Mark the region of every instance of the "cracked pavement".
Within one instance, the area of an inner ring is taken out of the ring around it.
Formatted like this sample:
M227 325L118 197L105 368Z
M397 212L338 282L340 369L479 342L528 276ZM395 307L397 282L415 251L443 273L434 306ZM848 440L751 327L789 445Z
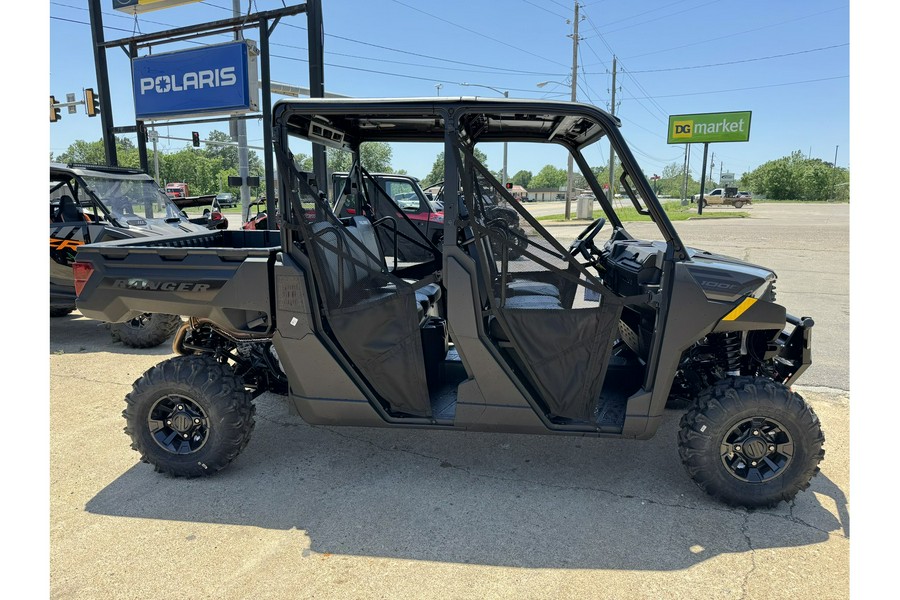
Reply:
M817 321L814 354L832 364L819 375L810 369L798 388L820 417L826 437L826 457L809 490L773 509L749 511L718 504L692 483L679 462L676 446L679 411L668 412L656 437L646 441L432 431L309 426L291 412L282 398L266 394L257 399L257 425L247 449L227 469L212 477L185 481L161 475L139 460L122 428L123 398L141 372L172 355L169 347L137 351L112 343L104 326L76 315L50 321L50 591L53 598L149 598L176 592L196 598L667 598L727 599L784 597L819 600L849 598L849 392L840 383L847 375L846 345L830 348L844 324L810 309ZM785 292L814 306L821 301L800 284ZM807 260L818 256L825 234L812 230ZM795 234L790 246L804 244Z

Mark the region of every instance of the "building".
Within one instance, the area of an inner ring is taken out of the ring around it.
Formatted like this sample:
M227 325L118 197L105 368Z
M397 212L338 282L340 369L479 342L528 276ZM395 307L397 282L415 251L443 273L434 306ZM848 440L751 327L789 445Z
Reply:
M535 188L528 190L528 196L531 201L541 202L550 201L565 201L566 192L565 187L561 188Z

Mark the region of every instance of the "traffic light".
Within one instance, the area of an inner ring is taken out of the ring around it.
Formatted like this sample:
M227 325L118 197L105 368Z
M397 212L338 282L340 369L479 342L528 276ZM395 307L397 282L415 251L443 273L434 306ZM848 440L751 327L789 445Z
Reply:
M200 137L199 132L192 132L192 143L193 147L200 147Z
M511 182L507 182L505 186L507 190L511 190L513 186L513 183Z
M55 97L51 95L50 98L50 122L56 122L61 119L60 111L59 107L55 106L56 102Z
M99 98L92 88L88 88L84 90L84 99L86 108L86 112L89 117L96 117L100 112Z

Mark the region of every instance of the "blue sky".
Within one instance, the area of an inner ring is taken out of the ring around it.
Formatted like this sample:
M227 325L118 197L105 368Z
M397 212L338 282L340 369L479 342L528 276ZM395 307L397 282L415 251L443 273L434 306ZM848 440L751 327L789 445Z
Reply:
M623 133L647 173L660 172L666 164L683 162L683 146L666 145L665 130L669 114L751 110L753 114L750 142L710 145L717 166L739 174L796 150L830 161L847 168L850 162L850 10L847 0L743 1L732 0L584 0L581 4L578 99L609 109L612 56L617 55L617 113L623 121ZM510 97L568 99L571 69L573 1L563 0L367 0L323 0L326 90L353 96L369 96L500 95L490 88L509 91ZM49 1L49 91L58 98L96 85L86 3L81 0ZM107 40L130 36L132 31L148 32L229 17L231 0L210 0L133 17L112 10L112 0L103 0ZM279 24L272 38L272 80L308 86L306 17L300 14ZM115 124L132 125L134 117L128 58L118 48L108 51ZM63 120L50 126L50 151L61 152L75 139L100 139L100 119L63 113ZM393 166L421 177L428 172L439 148L394 150ZM521 169L537 171L548 159L540 153L510 153L509 174ZM228 129L225 122L211 127L192 126L170 127L169 136L189 138L191 130ZM257 120L248 121L249 144L262 146L262 131ZM499 169L502 161L499 148L488 148L489 167ZM694 145L691 167L699 174L703 147ZM256 0L259 10L282 7L281 0ZM163 140L161 148L182 148L186 142ZM227 41L227 37L210 37L209 43ZM542 81L559 81L542 87L536 85Z

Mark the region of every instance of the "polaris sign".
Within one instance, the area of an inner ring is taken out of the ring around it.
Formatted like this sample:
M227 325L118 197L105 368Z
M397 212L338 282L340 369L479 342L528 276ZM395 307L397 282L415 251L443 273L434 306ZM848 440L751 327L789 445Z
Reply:
M152 120L169 119L188 116L243 113L258 111L258 73L256 61L257 50L253 42L245 40L200 48L135 58L132 62L133 86L136 118Z

